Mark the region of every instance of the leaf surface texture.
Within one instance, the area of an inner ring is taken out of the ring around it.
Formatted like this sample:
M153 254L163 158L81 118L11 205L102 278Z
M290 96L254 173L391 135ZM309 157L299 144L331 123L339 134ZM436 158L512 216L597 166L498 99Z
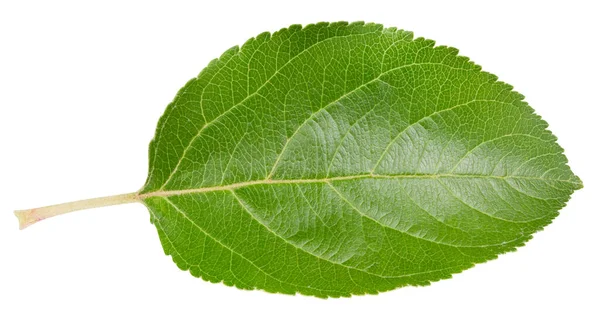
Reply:
M147 182L141 191L166 253L172 256L178 266L203 279L247 289L260 289L272 292L336 297L385 291L407 285L424 285L444 278L520 246L551 221L582 182L570 170L562 150L545 124L512 88L459 54L457 50L422 38L414 39L412 33L374 24L322 23L303 27L295 25L272 34L264 33L224 53L181 89L160 120L150 148L150 166Z

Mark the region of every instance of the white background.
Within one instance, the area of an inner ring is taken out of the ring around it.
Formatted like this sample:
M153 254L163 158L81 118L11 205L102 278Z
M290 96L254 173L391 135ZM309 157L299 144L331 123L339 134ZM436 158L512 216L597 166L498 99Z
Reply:
M117 2L1 1L0 11L0 323L171 323L220 322L303 323L402 322L521 323L526 322L599 323L600 266L598 261L600 242L600 183L598 156L600 67L598 10L592 2L489 2L365 1L299 1L194 2ZM276 295L258 291L242 291L219 284L207 283L179 270L163 251L145 208L137 203L63 215L20 231L12 210L99 196L136 191L144 183L147 170L147 147L159 117L180 87L226 49L264 31L275 31L290 24L337 21L372 21L409 30L442 44L453 46L523 94L559 138L574 172L582 178L585 188L576 193L558 218L523 248L428 287L408 287L374 296L324 300L309 297Z

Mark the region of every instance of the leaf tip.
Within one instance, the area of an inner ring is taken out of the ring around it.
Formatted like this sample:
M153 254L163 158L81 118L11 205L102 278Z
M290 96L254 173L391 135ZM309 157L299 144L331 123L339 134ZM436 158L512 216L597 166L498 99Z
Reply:
M584 185L582 180L577 176L575 176L576 179L575 184L575 190L579 190L584 188Z

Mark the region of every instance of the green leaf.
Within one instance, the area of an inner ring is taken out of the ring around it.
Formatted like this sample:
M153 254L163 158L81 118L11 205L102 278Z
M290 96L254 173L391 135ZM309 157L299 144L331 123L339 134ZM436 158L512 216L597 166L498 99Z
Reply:
M63 207L48 207L52 214L99 205L116 204L141 200L147 206L166 253L172 256L177 265L197 277L244 289L260 289L271 292L332 297L377 293L408 285L424 285L440 280L523 245L535 233L551 222L582 182L570 170L563 152L544 122L513 89L462 56L453 47L435 46L433 40L413 39L412 33L375 24L339 23L302 26L295 25L272 34L264 33L227 51L181 89L160 120L149 150L149 174L145 186L137 193L72 203ZM41 219L37 211L21 211L22 227Z
M545 124L511 87L451 49L421 38L413 40L412 33L374 24L321 23L304 27L295 25L272 34L264 33L241 46L231 48L182 88L161 119L150 147L150 173L142 192L166 253L171 255L179 267L203 279L247 289L261 289L272 292L299 293L323 297L380 292L407 285L425 285L517 248L553 219L581 182L569 169L565 156Z

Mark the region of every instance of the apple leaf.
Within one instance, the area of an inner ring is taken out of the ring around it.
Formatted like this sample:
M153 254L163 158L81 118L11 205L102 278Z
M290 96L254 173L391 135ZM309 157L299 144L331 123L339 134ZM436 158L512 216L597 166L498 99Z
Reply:
M271 34L265 33L227 51L181 89L161 118L149 151L149 176L142 190L113 203L141 201L147 206L166 253L172 256L177 265L197 277L244 289L260 289L271 292L332 297L377 293L408 285L424 285L440 280L523 245L533 234L548 225L582 182L571 172L563 152L547 125L512 88L450 48L422 38L413 39L412 33L375 24L339 22L290 27Z

